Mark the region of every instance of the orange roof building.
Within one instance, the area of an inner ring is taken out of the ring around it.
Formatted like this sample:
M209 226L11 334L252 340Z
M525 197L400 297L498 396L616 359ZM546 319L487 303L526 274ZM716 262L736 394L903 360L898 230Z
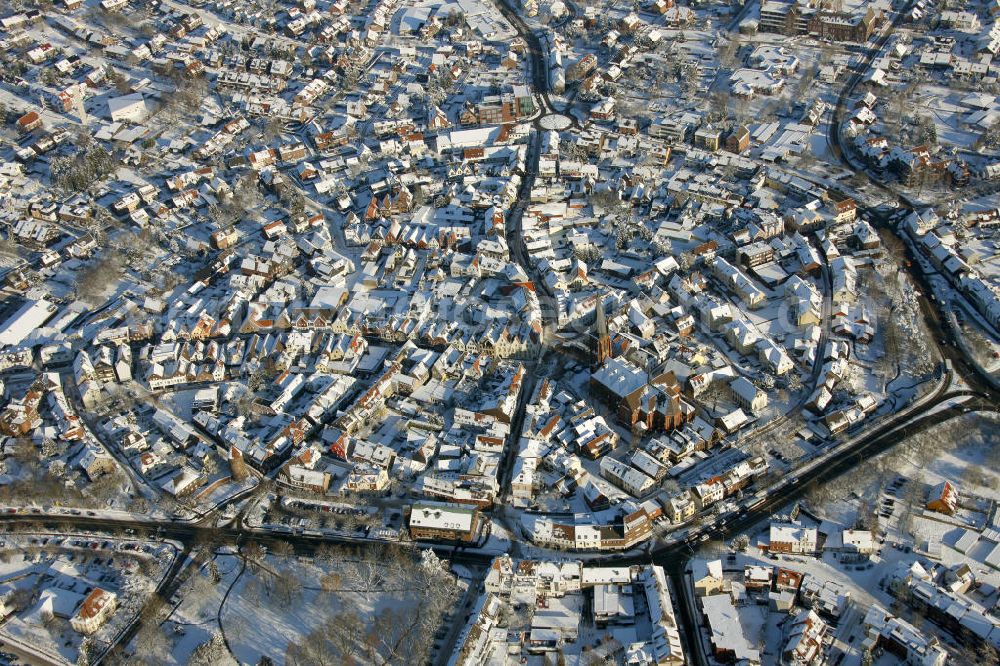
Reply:
M100 588L96 588L91 591L80 605L76 613L70 620L71 627L79 633L88 635L96 632L114 613L117 607L117 596L113 593Z

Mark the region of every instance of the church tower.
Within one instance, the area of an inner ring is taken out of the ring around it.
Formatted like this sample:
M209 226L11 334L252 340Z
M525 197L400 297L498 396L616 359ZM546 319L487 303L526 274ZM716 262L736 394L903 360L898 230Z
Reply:
M603 296L598 299L595 328L596 345L595 356L595 366L601 366L611 355L611 342L607 324L603 298Z

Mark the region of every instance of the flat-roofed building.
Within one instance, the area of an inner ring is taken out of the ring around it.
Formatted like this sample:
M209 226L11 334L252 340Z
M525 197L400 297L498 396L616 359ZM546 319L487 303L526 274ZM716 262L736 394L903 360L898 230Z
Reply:
M469 542L474 541L480 533L482 521L478 508L442 502L421 502L410 506L409 527L411 535L414 539Z

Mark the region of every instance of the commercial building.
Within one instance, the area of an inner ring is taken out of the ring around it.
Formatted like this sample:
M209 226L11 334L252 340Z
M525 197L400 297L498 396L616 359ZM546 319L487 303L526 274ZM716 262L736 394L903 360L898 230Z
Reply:
M482 518L479 510L474 507L441 502L421 502L411 506L408 525L412 538L428 540L470 542L477 540L482 528Z

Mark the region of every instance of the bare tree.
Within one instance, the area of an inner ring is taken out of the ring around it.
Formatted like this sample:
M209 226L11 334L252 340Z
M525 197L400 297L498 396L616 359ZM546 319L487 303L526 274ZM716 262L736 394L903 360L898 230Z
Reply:
M146 622L136 636L136 643L142 646L143 658L148 664L163 664L168 662L172 647L162 628L154 622Z
M294 553L294 548L288 541L278 541L272 548L272 552L276 555L285 558L291 557Z
M303 585L300 579L290 567L285 567L278 570L274 575L274 591L281 606L286 608L290 607L293 603L301 597Z
M221 634L215 632L208 640L198 646L193 652L189 661L189 666L218 666L222 664L230 665L236 663L227 648Z
M315 556L317 560L329 564L340 562L343 558L343 553L341 548L333 544L322 544L316 548Z
M242 553L246 561L252 572L256 572L260 564L266 555L266 551L263 546L256 542L251 542L242 547Z
M365 623L355 610L348 610L332 616L319 627L308 634L300 644L290 645L285 656L287 666L337 666L355 664L365 637Z
M718 49L720 62L724 67L731 69L735 68L739 64L738 59L738 53L742 44L739 36L734 36L721 44Z
M98 302L109 287L118 278L121 267L121 256L114 253L108 253L98 260L81 269L77 275L75 284L78 297L91 302Z
M385 580L385 571L376 554L368 550L345 566L345 578L366 600L370 602L374 594L383 587Z

